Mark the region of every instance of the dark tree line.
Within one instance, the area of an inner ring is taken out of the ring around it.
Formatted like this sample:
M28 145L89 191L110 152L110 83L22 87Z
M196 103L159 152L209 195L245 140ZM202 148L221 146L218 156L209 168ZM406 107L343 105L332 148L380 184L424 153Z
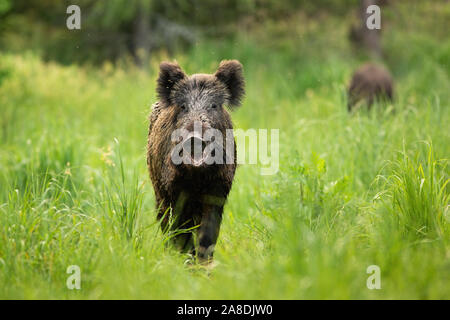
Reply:
M344 13L351 7L358 6L358 0L326 0L318 1L296 0L185 0L106 0L0 0L0 50L20 51L27 48L40 50L44 58L58 60L62 62L85 61L99 62L105 59L116 59L126 54L131 55L138 64L142 64L153 50L164 49L171 53L180 48L186 48L193 44L199 36L213 37L224 36L224 30L234 30L230 27L244 17L250 16L260 20L269 16L281 19L294 10L301 9L312 12L316 10L331 10ZM66 27L66 8L72 4L76 4L81 8L82 30L68 31Z

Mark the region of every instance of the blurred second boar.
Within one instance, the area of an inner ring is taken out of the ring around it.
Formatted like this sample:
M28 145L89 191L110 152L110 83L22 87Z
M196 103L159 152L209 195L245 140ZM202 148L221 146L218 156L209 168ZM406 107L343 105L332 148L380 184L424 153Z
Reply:
M387 69L379 65L371 63L368 63L363 65L354 72L348 90L348 110L351 111L362 104L366 104L370 108L375 101L388 100L393 100L393 86L394 88L392 77Z

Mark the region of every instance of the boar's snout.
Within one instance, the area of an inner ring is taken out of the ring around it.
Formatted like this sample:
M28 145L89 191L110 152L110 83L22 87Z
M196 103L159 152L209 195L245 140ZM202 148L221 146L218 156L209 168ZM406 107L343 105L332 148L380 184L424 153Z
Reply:
M188 157L187 165L191 165L195 167L199 167L205 164L205 156L204 152L206 148L207 144L200 133L196 131L192 131L187 135L182 144L184 154Z

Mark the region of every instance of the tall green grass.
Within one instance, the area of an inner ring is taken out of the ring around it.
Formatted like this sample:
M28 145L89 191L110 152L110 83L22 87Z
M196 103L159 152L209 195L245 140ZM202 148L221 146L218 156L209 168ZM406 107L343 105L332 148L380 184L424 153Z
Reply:
M162 235L157 221L154 197L146 166L145 151L150 104L156 100L155 83L158 61L165 58L164 54L153 58L148 70L139 70L125 63L116 66L106 63L101 67L79 66L63 67L50 62L45 63L32 53L18 55L0 54L0 298L212 298L292 299L311 298L449 298L450 273L449 186L448 157L450 153L449 134L449 41L434 34L433 21L423 22L418 33L411 33L409 19L390 20L384 36L387 63L396 80L396 100L391 106L379 106L350 115L346 111L345 88L351 73L364 59L355 56L345 40L348 24L332 16L320 17L325 22L299 14L281 23L266 22L231 39L201 41L190 51L175 57L187 72L214 72L221 59L236 58L244 64L248 91L243 106L232 114L235 128L275 128L280 130L280 168L275 176L261 176L259 166L242 165L238 169L225 212L215 256L217 265L210 273L190 263L189 258L167 245L169 236ZM78 265L81 269L81 290L69 290L66 286L68 265ZM381 268L381 290L368 290L366 267L374 264ZM422 10L442 10L433 5Z

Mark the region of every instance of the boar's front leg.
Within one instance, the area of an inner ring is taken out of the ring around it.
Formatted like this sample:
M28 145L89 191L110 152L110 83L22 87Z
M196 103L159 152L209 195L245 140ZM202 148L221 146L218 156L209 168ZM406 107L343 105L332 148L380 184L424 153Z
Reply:
M203 209L201 221L198 231L197 258L202 262L207 262L212 260L213 255L215 246L219 233L221 223L222 219L223 207L223 201L219 198L209 196L203 205Z

